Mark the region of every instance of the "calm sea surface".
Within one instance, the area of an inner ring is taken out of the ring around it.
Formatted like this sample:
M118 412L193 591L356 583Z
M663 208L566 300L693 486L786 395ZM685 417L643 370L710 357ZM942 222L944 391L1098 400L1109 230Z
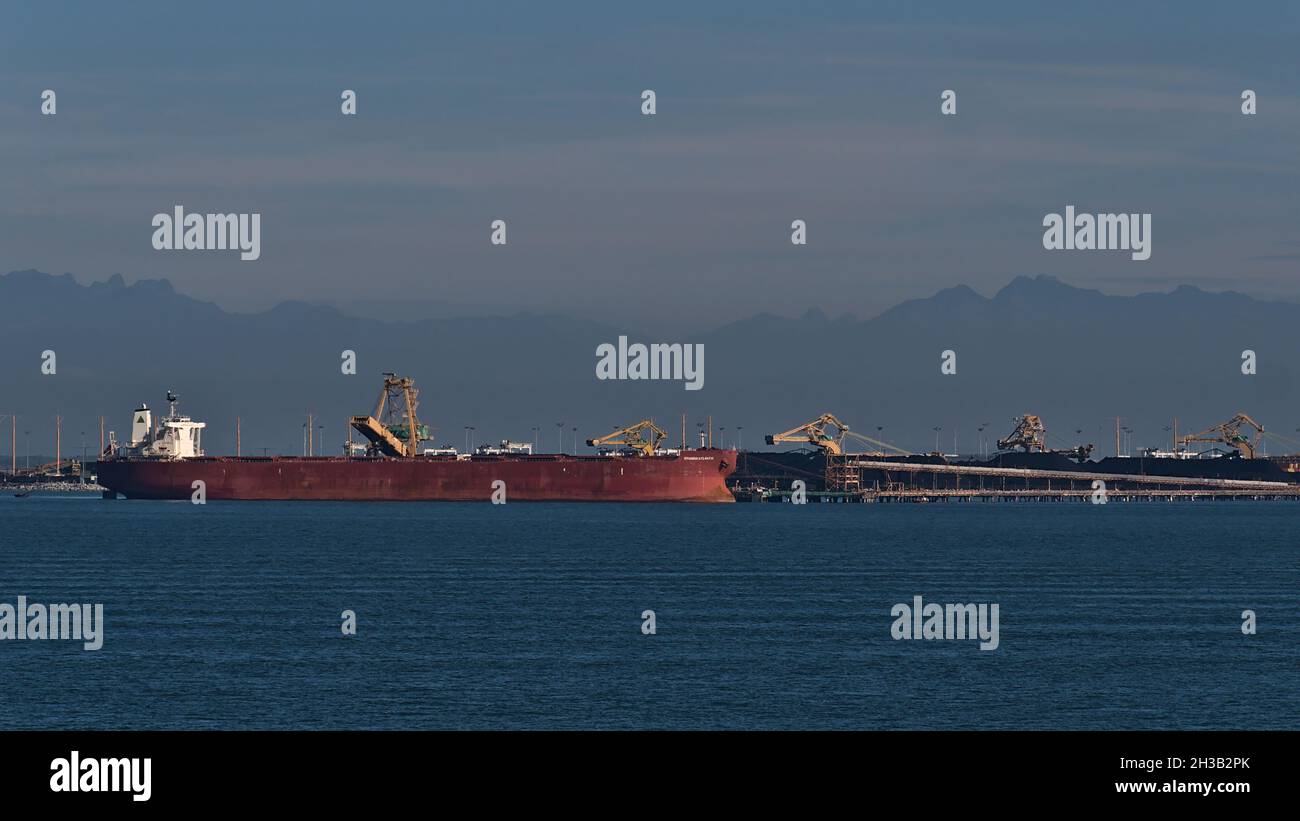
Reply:
M814 505L435 504L126 502L53 495L0 501L0 602L102 602L105 610L104 646L94 653L71 641L0 641L0 728L1300 728L1300 505L1285 503ZM976 641L894 641L890 608L917 595L933 603L999 603L1000 648L981 652ZM356 611L358 635L342 636L340 613ZM1242 635L1241 612L1257 612L1258 635ZM657 635L642 635L641 612L656 612Z

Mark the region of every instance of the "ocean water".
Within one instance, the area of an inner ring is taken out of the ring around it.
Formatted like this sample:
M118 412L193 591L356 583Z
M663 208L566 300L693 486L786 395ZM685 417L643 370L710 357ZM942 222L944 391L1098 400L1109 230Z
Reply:
M1285 503L815 505L429 504L111 502L92 497L0 497L0 602L103 602L104 648L89 652L73 641L0 641L0 728L538 728L1300 728L1300 505ZM930 603L998 603L1000 647L981 652L977 641L895 641L891 608L918 595ZM358 635L343 636L340 613L356 611ZM1242 635L1241 612L1256 611L1258 634ZM643 635L641 613L655 610L657 633Z

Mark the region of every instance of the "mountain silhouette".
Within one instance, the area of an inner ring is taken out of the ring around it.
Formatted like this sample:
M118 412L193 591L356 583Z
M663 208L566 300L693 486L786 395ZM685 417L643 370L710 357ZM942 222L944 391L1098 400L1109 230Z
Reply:
M1010 431L1015 414L1042 415L1053 447L1093 441L1100 456L1114 452L1114 417L1134 431L1133 446L1168 444L1175 416L1181 433L1204 429L1242 409L1281 435L1300 440L1294 360L1300 305L1182 286L1171 292L1116 296L1071 286L1049 276L1017 277L990 299L963 285L902 303L871 319L831 318L814 309L795 318L763 314L687 338L661 338L618 324L539 314L391 322L349 316L334 308L289 301L262 313L236 314L176 292L167 280L141 280L128 286L120 275L89 285L28 269L0 276L0 413L18 413L20 432L31 429L35 450L52 451L53 414L64 415L64 454L78 451L81 431L97 444L99 415L122 437L138 402L160 407L169 388L182 396L182 410L208 423L204 444L209 453L234 452L235 417L241 418L243 452L301 452L302 426L309 410L325 426L325 452L338 453L349 415L372 412L384 370L413 376L422 390L420 415L441 443L463 447L469 425L475 440L532 439L537 426L544 450L555 450L561 421L565 446L606 432L651 417L678 442L681 412L688 412L690 440L709 414L729 446L740 432L746 447L761 447L762 437L832 411L857 430L912 450L932 450L938 436L944 451L976 452L982 424L988 442ZM631 342L702 343L706 351L704 390L688 391L674 381L601 381L595 378L596 347L622 335ZM344 350L357 353L358 375L340 373ZM57 374L40 373L44 350L56 351ZM957 374L941 374L941 353L955 351ZM1242 351L1257 354L1257 374L1242 375Z

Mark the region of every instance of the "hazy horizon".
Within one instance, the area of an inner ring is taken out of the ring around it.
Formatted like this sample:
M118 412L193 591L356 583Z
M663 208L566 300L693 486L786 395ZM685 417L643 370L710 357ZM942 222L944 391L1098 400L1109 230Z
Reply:
M19 7L0 34L0 143L6 190L0 198L0 243L7 268L74 272L83 280L168 278L180 291L236 311L263 310L288 299L350 307L371 316L529 310L591 318L615 315L689 331L764 312L791 314L810 308L865 317L960 282L986 294L1016 275L1053 274L1081 286L1126 295L1185 284L1300 300L1300 233L1292 222L1300 202L1294 134L1300 133L1300 70L1294 56L1300 9L1266 2L1246 12L1202 3L1093 4L1089 15L1024 2L993 6L829 3L794 9L775 3L666 4L633 10L582 3L559 10L518 3L448 9L405 2L367 7L325 1L305 15L295 8L229 2L179 19L168 5ZM150 217L179 205L195 211L261 213L264 251L256 262L221 252L179 253L152 249ZM1152 258L1044 251L1041 220L1069 205L1093 212L1151 213ZM509 224L508 245L491 246L488 225L497 218ZM39 94L57 90L58 114L41 116ZM340 114L341 90L357 91L357 116ZM793 219L808 223L808 245L789 243ZM940 115L940 93L957 91L957 115ZM1258 114L1240 113L1242 89L1258 93ZM656 115L641 116L642 90L658 93Z

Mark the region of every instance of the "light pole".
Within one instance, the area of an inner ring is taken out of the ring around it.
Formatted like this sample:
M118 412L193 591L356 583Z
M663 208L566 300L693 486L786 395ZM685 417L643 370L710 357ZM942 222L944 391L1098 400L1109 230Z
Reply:
M559 451L562 455L564 453L563 442L563 434L564 422L561 421L556 423L558 435L558 443Z
M743 426L737 426L737 437L736 448L738 452L742 449L743 441Z
M307 456L307 424L305 421L303 424L303 444L302 448L303 456Z
M83 430L81 433L81 442L82 458L78 469L80 484L85 485L85 474L84 469L86 452L85 433Z
M577 455L578 449L578 442L577 435L578 427L573 425L572 429L574 446L574 455Z
M985 429L985 425L982 425L977 428L979 435L979 445L980 457L984 458L985 454L985 450L983 432Z
M943 428L940 426L936 426L932 429L935 431L935 454L938 454L940 450L939 443L939 434Z
M725 426L719 426L719 437L720 447L725 450L725 430L726 430Z
M319 440L321 443L322 451L322 455L326 455L326 450L327 450L325 437L324 436L324 425L318 425L319 436Z
M16 473L16 465L17 461L16 448L16 427L17 415L8 414L6 415L0 415L0 420L8 419L10 421L11 437L9 451L10 449L10 468L9 472L10 476Z
M25 447L26 451L25 462L25 471L30 474L30 430L25 430Z

